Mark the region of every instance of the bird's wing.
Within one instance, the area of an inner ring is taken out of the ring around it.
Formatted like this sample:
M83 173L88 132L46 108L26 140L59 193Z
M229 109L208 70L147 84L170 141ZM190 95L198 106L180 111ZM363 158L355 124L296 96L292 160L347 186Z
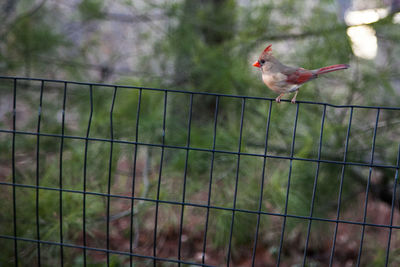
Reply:
M315 76L311 71L301 68L288 68L283 71L283 72L287 77L287 78L286 82L294 84L301 84L306 82L311 79L315 77Z

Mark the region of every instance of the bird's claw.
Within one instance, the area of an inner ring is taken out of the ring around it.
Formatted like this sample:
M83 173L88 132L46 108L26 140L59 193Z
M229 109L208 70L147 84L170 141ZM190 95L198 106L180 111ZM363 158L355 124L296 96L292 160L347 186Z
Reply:
M296 91L294 96L291 101L292 104L295 104L296 103L296 99L298 92L299 91Z
M284 95L282 94L280 95L275 99L277 103L280 103L281 101L281 97Z

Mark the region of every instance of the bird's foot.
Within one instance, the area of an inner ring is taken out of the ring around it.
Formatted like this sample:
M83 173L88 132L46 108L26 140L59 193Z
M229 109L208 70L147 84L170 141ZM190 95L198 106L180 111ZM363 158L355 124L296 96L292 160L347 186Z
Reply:
M292 104L295 104L296 103L296 99L298 92L299 91L296 91L294 96L291 101Z
M281 97L285 94L281 94L275 99L277 103L280 103L281 101Z

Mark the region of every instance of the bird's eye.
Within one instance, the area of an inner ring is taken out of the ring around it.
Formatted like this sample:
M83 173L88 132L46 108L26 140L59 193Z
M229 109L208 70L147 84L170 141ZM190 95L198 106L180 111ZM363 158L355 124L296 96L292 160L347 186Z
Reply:
M261 64L264 64L265 62L264 58L263 60L262 58L260 61Z

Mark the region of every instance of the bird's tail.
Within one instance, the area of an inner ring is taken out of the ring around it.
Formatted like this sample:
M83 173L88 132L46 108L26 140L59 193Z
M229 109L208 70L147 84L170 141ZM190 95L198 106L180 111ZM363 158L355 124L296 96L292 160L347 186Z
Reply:
M348 64L338 64L330 66L320 68L315 70L315 74L317 74L317 75L326 73L339 70L346 69L350 67Z

